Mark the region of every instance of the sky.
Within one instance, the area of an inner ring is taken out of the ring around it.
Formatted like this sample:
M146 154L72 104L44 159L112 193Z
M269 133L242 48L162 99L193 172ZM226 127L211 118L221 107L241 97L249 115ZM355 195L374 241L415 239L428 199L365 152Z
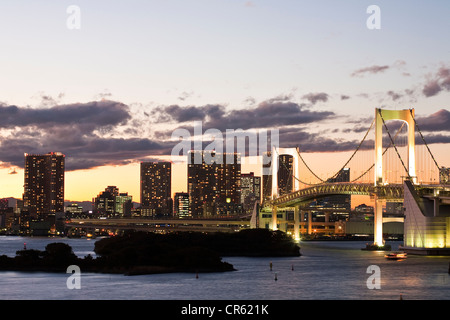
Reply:
M176 128L192 131L194 121L201 121L204 130L215 129L225 133L227 129L260 130L279 129L280 145L286 147L298 146L319 170L325 166L339 166L358 144L374 117L375 108L396 109L414 108L417 120L439 164L450 167L450 45L448 39L450 4L447 0L424 1L298 0L217 0L45 1L3 0L0 4L0 176L0 197L22 197L24 153L63 152L66 156L66 199L74 201L90 200L108 185L113 185L139 199L139 162L160 159L173 160L170 156L176 142L170 137ZM186 170L182 163L174 162L173 192L186 191ZM367 8L376 4L381 11L374 21ZM367 20L379 22L380 29L368 29ZM243 172L258 171L259 167L245 166ZM75 5L79 13L69 10Z

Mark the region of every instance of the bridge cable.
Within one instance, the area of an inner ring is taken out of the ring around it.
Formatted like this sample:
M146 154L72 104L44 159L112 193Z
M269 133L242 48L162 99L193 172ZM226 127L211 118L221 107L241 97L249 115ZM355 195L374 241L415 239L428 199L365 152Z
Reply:
M308 183L303 181L296 177L295 176L292 171L292 177L301 183L306 185L315 186L320 184L322 183L316 184ZM291 171L291 169L287 168L286 164L283 161L283 165L290 173ZM275 148L277 155L278 157L279 155L278 150ZM317 178L323 182L324 182L323 180L316 176ZM313 172L310 170L313 175L315 175L314 172ZM306 163L305 164L306 166Z
M412 112L412 109L410 109L410 112L416 127L417 128L420 135L425 145L433 160L435 164L438 169L440 168L431 151L428 145L425 140L423 135L418 125Z
M394 141L403 128L405 124L405 122L403 122L401 126L397 131L393 138L393 140L391 136L391 141L388 147L386 147L382 154L384 156L389 149L393 144L395 148L395 146ZM298 178L293 175L293 179L294 178L301 183L306 185L313 186L317 186L325 184L326 182L319 178L320 180L324 182L324 183L313 184L304 182ZM349 182L352 183L359 179L370 171L375 165L375 163L373 163L364 173L357 178ZM287 168L285 163L283 161L283 164L287 170L288 169L290 173L292 169ZM275 148L277 155L279 156L277 149ZM262 205L264 206L266 205L265 200ZM313 175L314 173L310 170ZM303 163L307 166L305 162ZM271 202L272 200L268 201ZM301 158L300 154L299 155Z
M321 185L327 183L327 181L322 179L315 174L310 168L304 160L300 153L297 147L297 152L300 158L309 171L319 180L322 182L318 183L308 183L303 181L292 174L292 177L301 183L305 185L312 186L316 186ZM375 118L371 124L364 137L352 155L349 159L338 172L329 179L336 177L346 166L352 159L360 148L367 137L375 122ZM375 165L374 162L366 171L356 178L349 182L352 183L356 181L368 173ZM390 135L391 141L388 147L387 146L382 155L384 155L393 144L395 148L395 143ZM402 125L397 131L394 137L394 139L396 138L406 123L402 123ZM286 164L283 162L284 167L291 173L291 169L287 168ZM278 150L275 148L278 157L279 155ZM268 180L267 183L268 185Z
M366 139L373 126L375 122L375 118L371 124L369 128L366 132L363 138L353 153L344 165L336 173L326 180L324 180L317 176L310 168L306 163L302 157L300 153L299 149L297 149L297 152L300 158L305 165L311 173L323 183L326 183L327 181L328 180L336 178L340 173L354 157L361 147L363 143Z
M375 163L373 163L366 171L359 176L353 180L352 179L351 183L355 182L361 178L369 172L375 165ZM402 122L402 124L400 128L399 128L394 136L394 141L398 135L399 134L406 123L404 122ZM389 146L385 148L385 149L382 154L383 157L392 145L392 142L390 142Z
M371 124L365 135L363 139L358 146L354 152L348 160L342 167L338 172L337 172L330 178L328 180L336 178L339 174L348 164L353 158L359 150L361 148L362 144L365 140L373 126L375 122L375 119L374 119Z
M381 109L378 109L378 111L382 120L384 127L385 127L391 141L392 145L393 145L398 157L400 157L399 158L404 169L407 174L409 179L411 179L411 177L408 170L405 165L402 158L401 159L401 155L400 155L393 139L382 115Z

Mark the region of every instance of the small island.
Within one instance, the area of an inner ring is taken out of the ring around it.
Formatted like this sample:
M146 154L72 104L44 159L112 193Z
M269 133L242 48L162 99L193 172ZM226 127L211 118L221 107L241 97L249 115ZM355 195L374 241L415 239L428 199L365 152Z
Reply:
M165 234L160 234L149 232L127 232L120 236L116 236L99 240L95 244L96 259L89 255L83 258L76 257L69 245L62 243L51 243L46 246L45 251L35 250L18 250L15 257L0 256L0 271L25 271L66 272L68 265L78 265L83 272L114 273L133 275L176 272L223 272L235 270L232 264L222 261L222 257L231 256L266 257L300 256L300 248L294 241L283 232L264 229L250 229L234 233L214 233L208 234L197 232L177 232Z

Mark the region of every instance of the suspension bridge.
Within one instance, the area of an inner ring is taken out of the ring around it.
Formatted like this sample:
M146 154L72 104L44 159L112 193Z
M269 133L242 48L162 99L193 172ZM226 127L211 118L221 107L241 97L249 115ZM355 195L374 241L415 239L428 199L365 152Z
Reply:
M369 196L374 202L374 246L380 248L384 246L383 231L383 203L387 201L403 202L405 197L404 191L406 182L413 186L415 195L421 197L428 195L444 194L450 190L450 185L445 186L440 178L440 168L424 137L416 121L414 109L394 110L376 109L374 118L363 138L354 151L339 169L328 177L324 177L316 173L306 161L299 148L281 148L273 147L271 153L270 180L267 178L265 188L271 190L270 197L263 200L262 207L272 212L272 219L270 229L278 230L278 208L294 208L294 238L300 239L299 229L300 221L299 212L305 204L315 199L337 195L362 195ZM448 229L450 224L450 211L443 207L439 213L447 225L442 228ZM289 172L289 179L284 179L285 184L281 186L278 174L281 168ZM346 168L351 171L347 181L339 181L339 174ZM285 161L278 160L283 154L292 157L292 161L289 167ZM446 205L447 200L439 198L438 205ZM374 131L375 139L369 139L370 133ZM421 138L416 146L416 133ZM450 233L447 238L450 248ZM334 164L330 161L329 167Z

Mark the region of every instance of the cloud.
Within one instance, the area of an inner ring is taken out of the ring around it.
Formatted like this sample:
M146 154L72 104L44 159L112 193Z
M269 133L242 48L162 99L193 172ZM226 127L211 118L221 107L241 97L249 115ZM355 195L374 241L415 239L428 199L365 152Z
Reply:
M450 110L442 109L428 116L416 117L416 121L421 131L427 131L432 132L445 131L450 132Z
M441 66L434 76L430 78L426 82L423 87L422 92L426 97L430 97L434 96L438 94L442 91L450 91L450 67Z
M270 99L260 103L255 107L251 108L232 110L226 111L224 105L209 105L196 107L192 106L182 107L177 105L171 106L159 107L155 110L158 121L175 122L181 123L188 121L203 121L203 129L214 128L224 132L228 129L241 129L245 130L250 129L280 127L278 126L299 125L318 122L335 116L334 112L322 111L311 111L307 109L305 104L300 104L282 99ZM170 132L160 132L156 133L161 137L170 135ZM192 131L194 129L190 125L182 127Z
M352 132L361 134L368 129L360 125L370 123L372 119L363 122L356 119L353 123L348 122L350 129L340 129L336 132L348 133L350 138L338 138L334 136L327 136L324 132L316 133L309 132L312 124L316 125L337 118L336 113L328 111L313 111L310 107L312 103L329 98L319 94L310 97L311 104L297 103L290 100L288 96L279 96L242 109L229 109L223 104L210 104L199 106L186 106L172 105L141 109L137 113L128 106L119 102L106 100L60 105L43 108L20 107L12 105L0 104L0 162L5 166L24 167L24 153L36 154L58 151L66 154L66 167L68 171L86 169L107 165L123 165L150 157L170 155L173 148L179 141L171 141L172 130L165 129L169 124L176 128L183 128L193 132L192 121L202 121L203 131L213 128L218 129L225 135L227 129L241 129L246 130L279 128L280 144L284 147L293 147L299 145L303 152L346 151L353 150L360 143L351 136ZM427 143L447 143L450 139L445 133L450 131L450 112L443 109L430 115L417 117L417 121L422 131L427 132ZM148 129L149 123L160 126ZM209 143L204 140L203 147Z
M307 99L313 105L320 101L325 102L327 102L329 97L329 95L323 92L319 92L321 93L311 93L307 94L302 97L303 99Z
M221 105L216 105L210 104L212 105L199 106L201 107L194 106L190 106L182 107L178 105L160 106L154 109L153 113L157 118L157 122L176 122L178 123L194 121L202 121L208 118L222 117L225 112L225 106Z
M0 105L0 128L10 128L28 126L33 126L45 128L51 126L61 126L74 125L86 127L94 127L110 125L116 125L127 122L131 117L127 106L121 103L112 101L93 101L93 102L62 105L57 105L50 108L42 108L20 107L13 105L8 106L4 104Z
M58 151L66 155L66 167L67 171L82 169L88 169L96 166L125 164L137 158L160 154L170 154L172 144L139 137L116 137L117 132L128 129L130 124L134 123L127 105L112 101L93 101L93 102L64 105L57 105L50 108L35 108L0 105L0 162L20 167L24 165L24 153L37 154Z
M179 95L178 100L184 101L191 97L194 93L193 91L188 92L184 91Z
M301 152L337 152L354 151L361 141L356 140L349 140L330 138L325 136L320 133L311 133L299 128L284 128L280 130L280 143L281 147L299 147ZM365 146L370 145L374 146L368 141Z
M402 96L402 94L397 93L393 91L389 91L387 92L388 96L390 96L391 97L393 101L395 101L401 98Z
M354 71L351 75L353 77L362 77L366 74L376 74L381 73L389 69L391 67L388 65L382 65L384 66L377 65L373 65L373 66L362 68Z

